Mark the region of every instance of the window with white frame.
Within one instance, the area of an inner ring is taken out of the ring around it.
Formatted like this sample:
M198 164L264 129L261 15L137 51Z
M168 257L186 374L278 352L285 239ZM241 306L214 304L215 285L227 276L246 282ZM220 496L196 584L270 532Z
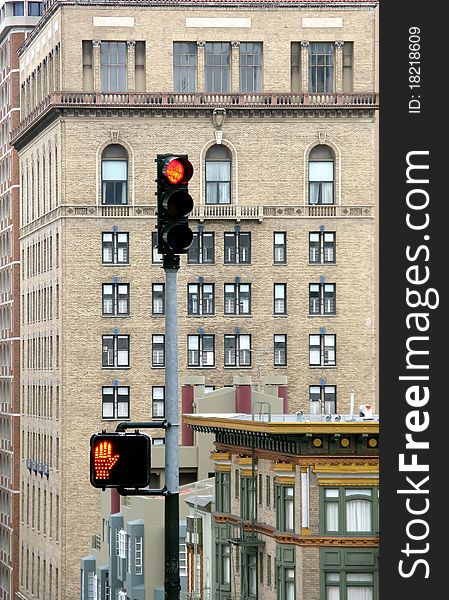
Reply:
M309 262L312 264L324 264L335 263L336 257L336 243L335 232L318 231L320 232L309 232Z
M188 335L188 367L213 367L215 363L215 354L214 350L215 340L215 335L199 334L197 335Z
M249 264L251 261L251 234L247 232L234 231L236 232L224 232L224 264Z
M129 284L114 283L110 284L102 284L102 294L103 316L125 316L129 315Z
M122 368L129 367L130 362L129 358L130 354L130 335L121 335L115 334L113 335L102 335L102 366L112 368Z
M117 531L117 538L118 536L117 545L117 556L120 558L125 558L126 560L127 554L126 552L127 548L127 534L126 530L121 529Z
M120 205L127 204L128 200L128 154L125 148L118 144L111 144L105 148L102 154L102 205Z
M156 316L163 315L165 314L165 283L152 283L152 314Z
M102 232L102 260L103 264L129 264L129 234L125 232L112 231L114 232Z
M287 334L274 334L274 366L287 366Z
M317 385L309 386L309 397L310 415L328 415L336 413L336 385L331 385L321 384Z
M192 244L189 248L187 255L187 260L188 264L214 264L214 232L205 232L201 231L199 232L194 232Z
M274 260L273 258L275 264L285 264L287 259L286 260L287 255L286 250L286 232L274 232L274 243L273 247L274 251Z
M152 334L152 367L165 367L165 334Z
M336 285L332 283L309 284L309 315L336 315Z
M129 386L104 386L102 389L102 419L119 419L121 418L128 419L130 415L130 390Z
M336 366L336 334L309 334L309 366Z
M135 575L143 575L143 540L142 536L136 536L134 544L135 544L135 564L134 562L135 570Z
M187 547L185 542L180 541L179 544L179 574L182 578L182 576L187 576Z
M287 303L286 305L287 300L286 296L287 290L287 283L274 283L274 315L285 315L287 311Z
M251 335L247 334L236 334L232 335L224 335L224 366L243 367L247 367L251 366Z
M206 156L206 204L231 204L231 156L229 150L222 144L217 144L208 149Z
M355 571L348 566L347 569L335 572L329 571L325 572L325 595L326 600L374 600L375 596L374 572L366 572L367 568Z
M157 248L158 242L158 237L157 232L152 232L152 263L155 264L161 264L163 261L163 255L159 253Z
M224 313L227 315L249 315L251 312L251 283L236 283L224 284Z
M193 316L212 315L214 312L214 284L204 283L196 283L188 284L188 314Z
M152 386L152 417L156 419L165 418L165 386Z
M320 204L334 204L334 167L335 161L334 154L330 147L323 145L318 145L313 148L309 155L309 204L313 205Z

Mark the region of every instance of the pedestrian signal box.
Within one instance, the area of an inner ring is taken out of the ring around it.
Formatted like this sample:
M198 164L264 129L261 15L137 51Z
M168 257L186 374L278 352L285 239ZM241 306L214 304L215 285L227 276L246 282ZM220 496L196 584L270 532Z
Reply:
M151 438L144 433L97 433L91 436L90 443L90 481L92 486L103 489L115 487L143 488L149 486L151 469Z

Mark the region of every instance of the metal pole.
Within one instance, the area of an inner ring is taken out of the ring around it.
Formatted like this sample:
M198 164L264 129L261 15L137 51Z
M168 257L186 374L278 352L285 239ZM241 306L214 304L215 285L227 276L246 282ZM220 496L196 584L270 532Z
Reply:
M178 332L177 309L177 273L179 266L179 256L173 255L163 255L163 265L166 276L165 297L166 314L165 319L165 417L168 423L165 436L165 485L167 489L164 518L165 524L165 600L179 600L180 593L179 562L179 415L178 392Z

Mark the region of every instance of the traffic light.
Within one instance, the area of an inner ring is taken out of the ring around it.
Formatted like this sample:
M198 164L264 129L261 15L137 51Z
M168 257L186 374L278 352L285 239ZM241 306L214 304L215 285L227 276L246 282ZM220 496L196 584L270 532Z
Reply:
M92 486L103 489L109 487L124 487L143 488L149 486L151 467L151 438L143 433L116 433L98 433L91 436L90 441L90 481Z
M188 225L188 216L194 205L193 200L188 191L188 183L193 174L193 167L186 155L158 154L156 159L157 165L157 226L158 242L157 249L160 254L186 254L193 240L193 233Z

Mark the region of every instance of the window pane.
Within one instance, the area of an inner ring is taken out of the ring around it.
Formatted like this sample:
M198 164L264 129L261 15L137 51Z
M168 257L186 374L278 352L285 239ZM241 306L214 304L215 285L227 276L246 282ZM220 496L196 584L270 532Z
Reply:
M309 181L328 182L333 182L333 168L334 164L333 162L317 161L311 161L309 164Z
M360 499L346 500L346 528L348 532L367 532L371 531L371 507L372 505L370 501Z
M339 529L338 524L338 502L325 502L326 518L326 532L338 532Z
M127 161L111 160L102 160L102 172L103 180L120 181L125 181L127 178Z
M373 600L373 587L355 586L349 586L347 589L347 600Z
M102 363L104 367L114 366L114 340L113 336L103 336L102 341L103 345L102 352L103 358Z

